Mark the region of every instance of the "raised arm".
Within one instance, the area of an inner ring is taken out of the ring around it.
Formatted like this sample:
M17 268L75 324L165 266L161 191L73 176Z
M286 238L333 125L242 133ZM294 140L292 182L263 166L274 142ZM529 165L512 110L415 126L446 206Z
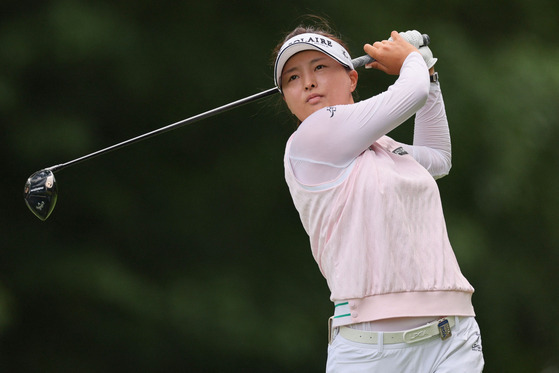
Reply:
M436 178L443 177L449 173L451 166L451 141L449 128L442 94L437 75L437 79L432 79L430 86L429 97L426 103L416 114L414 129L414 135L413 146L407 145L403 145L406 150ZM430 76L434 76L434 66L437 60L433 55L429 47L422 47L419 50L430 70Z

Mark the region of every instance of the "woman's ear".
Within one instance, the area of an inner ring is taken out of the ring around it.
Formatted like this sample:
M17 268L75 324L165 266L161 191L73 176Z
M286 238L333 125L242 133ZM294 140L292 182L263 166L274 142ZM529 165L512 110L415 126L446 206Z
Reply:
M347 74L349 74L350 82L351 92L354 92L357 86L358 78L358 74L356 70L352 70Z

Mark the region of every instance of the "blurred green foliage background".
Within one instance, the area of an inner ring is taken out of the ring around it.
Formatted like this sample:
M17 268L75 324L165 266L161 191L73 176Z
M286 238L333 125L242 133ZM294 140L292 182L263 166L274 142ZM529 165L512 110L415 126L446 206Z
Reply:
M513 1L305 1L85 1L81 0L19 1L2 1L0 20L0 151L3 167L0 225L0 370L8 372L220 372L225 371L322 372L326 357L326 320L332 311L328 289L317 268L283 178L282 150L295 122L282 107L280 97L269 98L83 163L58 173L59 202L51 218L42 223L26 209L22 196L24 182L34 171L63 162L272 87L271 52L278 41L308 13L325 16L346 39L355 58L363 53L362 44L388 38L390 31L416 29L431 35L453 137L453 171L439 181L450 237L463 271L475 287L474 304L482 331L487 372L559 372L559 294L559 154L559 38L559 3L551 0ZM359 95L362 99L383 91L394 79L376 71L360 71ZM414 127L409 121L391 135L400 141L410 141Z

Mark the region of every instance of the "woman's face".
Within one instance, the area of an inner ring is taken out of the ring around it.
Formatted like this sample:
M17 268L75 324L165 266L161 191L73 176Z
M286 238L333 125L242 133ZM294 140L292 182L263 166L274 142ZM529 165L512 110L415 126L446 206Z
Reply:
M290 58L285 65L281 77L281 83L284 99L291 112L302 122L310 115L321 108L337 105L349 104L354 103L352 93L356 87L358 76L355 70L349 71L339 63L322 52L312 50L299 52Z

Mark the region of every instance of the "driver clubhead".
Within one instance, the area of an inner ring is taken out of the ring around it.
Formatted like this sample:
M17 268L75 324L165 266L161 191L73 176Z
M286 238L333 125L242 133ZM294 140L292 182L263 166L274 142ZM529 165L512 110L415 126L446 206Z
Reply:
M33 214L43 221L45 221L51 214L56 204L57 198L57 184L53 172L48 169L44 169L36 172L29 177L24 188L24 199L26 204Z

